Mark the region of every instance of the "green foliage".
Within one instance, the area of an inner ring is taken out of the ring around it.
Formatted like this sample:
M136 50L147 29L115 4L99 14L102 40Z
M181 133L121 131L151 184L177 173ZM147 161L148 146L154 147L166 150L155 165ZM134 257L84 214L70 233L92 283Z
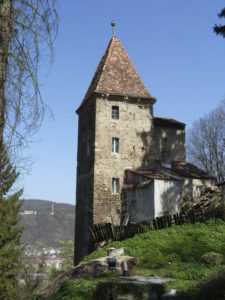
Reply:
M142 299L146 299L146 295L149 290L149 287L142 283L136 284L135 285L131 282L124 282L113 279L114 280L103 281L98 284L96 289L93 295L93 299L104 299L106 300L117 299L118 296L126 296L131 295L132 299L136 299L140 300Z
M52 267L50 271L50 280L52 280L57 277L61 274L70 269L73 268L74 249L74 245L72 240L65 241L61 240L59 240L59 242L61 245L61 252L59 256L63 259L61 270L57 270L55 266Z
M61 246L61 251L62 251L60 256L63 260L62 266L62 270L66 271L70 269L74 266L73 262L74 256L74 245L72 240L65 241L61 240L59 240L59 244L60 243L62 247Z
M46 300L91 300L93 295L93 291L95 290L97 282L96 280L92 280L80 279L75 281L71 280L68 280L64 281L60 289L55 295L49 297L48 296Z
M211 265L219 264L219 265L223 263L224 259L223 255L219 254L215 252L207 252L209 253L205 253L201 258L201 261L206 264Z
M20 256L23 250L20 244L20 240L22 229L21 227L17 226L18 220L19 222L18 215L22 202L19 199L22 193L22 190L16 191L18 192L11 193L12 187L16 180L18 176L16 170L11 164L7 155L6 151L4 150L2 158L2 172L0 196L0 266L0 299L13 299L13 294L17 285L17 275L21 267Z
M180 292L179 293L179 299L188 300L188 299L193 300L202 300L209 299L224 300L225 298L225 270L223 267L223 269L213 273L202 279L196 284L192 285Z
M113 278L118 276L117 272L113 273L105 273L98 277L99 278L94 278L94 279L87 276L85 278L81 278L76 280L65 280L62 284L58 292L57 292L53 295L45 298L47 299L45 300L91 300L93 299L94 296L99 283L108 279L113 279ZM94 298L95 299L99 300L100 299L105 299L103 298ZM35 298L35 300L39 300L39 298Z
M42 296L43 295L39 292L34 292L31 297L31 300L41 300Z
M59 270L54 266L52 266L50 270L50 274L49 277L50 281L54 279L63 273L65 272L61 270Z

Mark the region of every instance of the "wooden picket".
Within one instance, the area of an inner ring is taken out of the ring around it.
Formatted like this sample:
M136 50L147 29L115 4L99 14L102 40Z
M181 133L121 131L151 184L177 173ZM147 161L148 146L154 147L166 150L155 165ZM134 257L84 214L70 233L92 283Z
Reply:
M105 241L107 242L116 240L121 241L125 239L133 237L135 234L147 232L153 230L157 230L173 226L171 224L177 225L181 225L187 223L191 223L193 224L197 222L204 222L211 218L219 218L220 216L214 211L204 213L200 211L191 212L187 214L180 214L168 215L156 218L150 221L146 221L137 223L129 223L125 226L119 225L121 226L116 226L110 223L94 224L90 227L90 231L93 244L97 244L97 243Z

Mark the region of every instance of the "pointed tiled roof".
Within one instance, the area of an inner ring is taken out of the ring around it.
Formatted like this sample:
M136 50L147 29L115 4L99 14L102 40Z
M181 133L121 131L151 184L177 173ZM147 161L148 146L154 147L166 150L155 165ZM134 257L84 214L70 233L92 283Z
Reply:
M126 51L117 37L113 37L110 42L97 68L91 83L81 104L79 108L84 104L93 93L107 94L112 95L126 96L130 97L151 99L155 101L155 99L148 91L141 79L129 57Z

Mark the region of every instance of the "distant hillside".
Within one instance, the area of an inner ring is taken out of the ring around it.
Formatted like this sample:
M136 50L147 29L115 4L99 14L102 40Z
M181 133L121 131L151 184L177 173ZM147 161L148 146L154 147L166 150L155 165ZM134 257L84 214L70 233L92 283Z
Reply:
M21 218L20 224L24 225L24 230L22 236L22 242L27 244L38 245L43 244L41 245L56 247L61 245L57 242L60 240L74 240L75 212L75 206L73 205L62 203L57 203L49 201L41 200L32 199L28 200L25 200L21 208L20 218ZM52 206L54 204L54 214L51 216ZM33 211L33 215L31 211Z

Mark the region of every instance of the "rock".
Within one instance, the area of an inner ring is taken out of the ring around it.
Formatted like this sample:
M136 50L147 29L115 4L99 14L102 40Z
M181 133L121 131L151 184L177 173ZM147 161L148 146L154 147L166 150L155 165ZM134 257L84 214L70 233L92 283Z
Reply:
M199 198L195 199L190 199L192 200L187 202L187 199L184 199L180 212L186 214L193 212L200 211L204 213L210 213L212 212L218 215L221 215L221 206L222 200L221 193L220 189L216 186L211 186L213 187L206 187L202 190L201 195Z
M139 260L137 260L133 258L127 258L129 259L124 259L122 263L121 264L122 276L133 276L134 274L135 269L136 265L138 265L140 263Z
M177 294L175 289L171 289L170 292L168 292L162 295L161 298L162 299L168 299L168 300L177 298Z
M134 299L133 295L121 295L120 297L120 295L116 297L115 300L133 300Z
M116 256L124 254L124 248L120 247L122 248L108 248L107 251L107 256Z
M128 277L124 277L119 277L100 282L96 290L94 295L94 299L107 299L122 300L143 299L147 299L156 300L161 299L161 295L165 292L164 284L172 280L168 278L159 278L140 276Z
M115 257L107 257L107 261L109 269L112 270L116 268L117 266L117 261Z
M93 277L97 277L104 273L117 271L122 275L125 271L122 271L126 269L126 277L134 273L135 266L139 264L139 261L133 257L127 256L123 256L119 255L114 257L105 257L98 259L92 260L77 266L59 276L52 281L51 281L49 285L40 292L44 295L44 297L51 295L59 289L61 285L64 280L81 278L87 275Z

